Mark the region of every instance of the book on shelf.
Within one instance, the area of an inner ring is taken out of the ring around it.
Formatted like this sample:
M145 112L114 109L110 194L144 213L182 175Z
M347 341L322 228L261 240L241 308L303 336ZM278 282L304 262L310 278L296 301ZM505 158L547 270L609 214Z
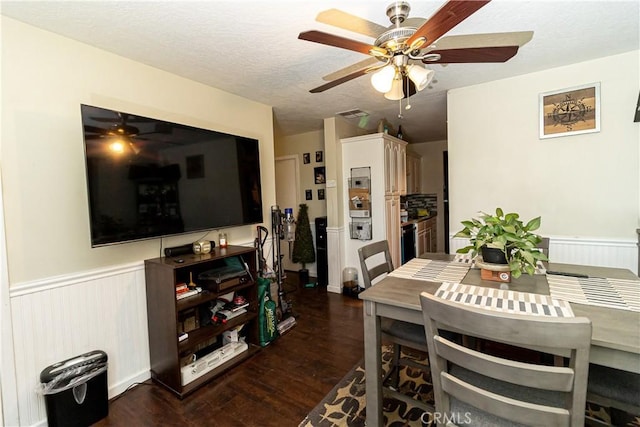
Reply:
M179 300L195 295L199 294L201 292L201 288L197 287L197 288L190 290L185 291L187 292L177 293L176 295L176 299Z
M232 312L235 312L241 309L245 308L249 306L249 303L247 302L245 303L236 305L236 304L231 305L229 308Z

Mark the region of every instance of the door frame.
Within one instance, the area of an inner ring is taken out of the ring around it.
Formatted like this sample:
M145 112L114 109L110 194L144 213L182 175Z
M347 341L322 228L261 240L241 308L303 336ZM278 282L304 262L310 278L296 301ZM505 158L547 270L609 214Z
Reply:
M449 176L448 150L444 150L442 154L443 166L443 207L444 213L444 242L445 248L444 253L449 254L450 252L450 239L449 235L450 231L449 218L450 211L449 202Z

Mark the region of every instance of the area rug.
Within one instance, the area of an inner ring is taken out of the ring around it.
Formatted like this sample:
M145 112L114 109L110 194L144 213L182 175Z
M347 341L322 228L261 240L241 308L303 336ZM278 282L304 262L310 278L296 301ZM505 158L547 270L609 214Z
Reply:
M356 427L365 426L366 413L365 400L365 376L364 363L362 359L327 395L307 416L298 427L318 427L343 426ZM383 397L383 407L384 425L396 427L405 426L430 426L430 416L421 409L396 399L388 397ZM433 396L430 373L411 367L402 366L400 371L399 392L429 404L433 404ZM392 356L391 347L385 346L382 351L383 373L388 372ZM426 363L426 355L407 353L403 352L403 356L411 358L422 363Z
M299 427L364 427L366 420L364 362L362 360L351 369L299 425ZM422 409L390 397L383 397L383 409L384 425L394 427L432 427L431 414L425 414ZM415 368L402 366L400 373L399 391L415 399L433 405L433 394L430 373ZM603 422L599 425L640 427L640 417L613 409L602 407L587 401L586 414ZM383 373L388 372L392 356L391 347L385 345L382 352ZM407 353L403 352L403 356L412 358L420 363L426 363L426 356L418 353Z

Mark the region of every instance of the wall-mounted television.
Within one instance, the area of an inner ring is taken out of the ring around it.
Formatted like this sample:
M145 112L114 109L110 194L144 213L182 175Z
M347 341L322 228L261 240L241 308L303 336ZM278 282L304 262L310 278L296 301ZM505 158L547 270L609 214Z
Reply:
M91 240L92 247L263 222L261 191L259 146L258 140L88 105L80 105L84 137Z

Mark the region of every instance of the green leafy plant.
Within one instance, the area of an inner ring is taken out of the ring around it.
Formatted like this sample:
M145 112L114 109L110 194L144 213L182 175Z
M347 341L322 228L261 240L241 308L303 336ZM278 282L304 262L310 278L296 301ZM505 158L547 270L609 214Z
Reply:
M472 253L472 257L481 252L484 246L501 250L505 256L513 278L519 278L524 271L532 276L535 272L537 261L548 261L547 257L538 246L542 240L541 236L532 232L539 228L541 223L541 217L537 217L524 224L517 213L509 213L505 214L501 208L496 208L495 215L479 212L479 217L460 222L465 227L453 236L470 239L470 245L457 250L458 253Z
M315 262L315 255L312 236L308 214L308 206L305 204L300 204L296 223L295 238L292 255L292 261L295 263L301 263L303 271L306 267L306 264Z

